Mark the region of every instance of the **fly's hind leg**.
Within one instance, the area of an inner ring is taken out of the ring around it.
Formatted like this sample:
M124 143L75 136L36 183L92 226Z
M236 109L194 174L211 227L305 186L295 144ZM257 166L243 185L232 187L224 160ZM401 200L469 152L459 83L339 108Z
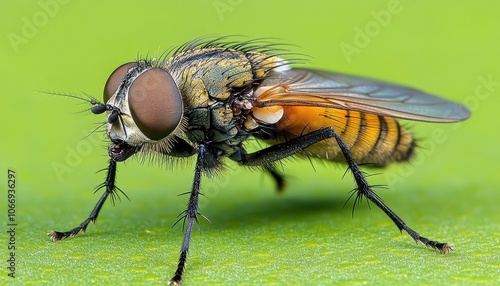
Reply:
M358 200L364 196L369 200L376 204L396 225L401 232L406 231L417 243L420 242L426 246L438 250L440 253L445 254L453 250L453 245L451 244L430 240L420 235L415 231L406 225L404 221L391 210L373 190L368 183L363 173L349 152L348 148L337 133L330 129L333 136L337 142L355 179L357 187L356 189Z
M357 187L356 189L358 198L365 197L379 207L396 225L401 232L404 230L417 242L422 242L425 246L434 248L444 254L453 250L453 245L431 240L419 235L416 231L407 226L405 222L388 207L383 202L379 196L374 192L366 180L365 176L351 155L347 146L336 132L330 126L298 137L283 143L277 144L251 154L246 154L240 163L247 166L264 166L268 171L272 170L272 162L282 159L295 154L316 143L329 138L334 138L337 142L355 179Z

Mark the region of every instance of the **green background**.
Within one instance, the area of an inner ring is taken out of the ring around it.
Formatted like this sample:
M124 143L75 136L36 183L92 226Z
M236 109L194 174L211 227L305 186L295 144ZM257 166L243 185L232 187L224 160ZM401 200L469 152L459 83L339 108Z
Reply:
M373 77L416 87L468 105L473 117L461 124L438 124L406 122L422 144L413 163L367 172L380 174L369 178L372 184L385 184L390 187L379 191L385 202L411 226L425 236L454 243L456 250L447 256L414 244L406 234L401 235L389 219L378 209L361 204L351 219L351 202L343 208L354 181L347 176L342 179L345 166L300 161L287 163L288 187L284 194L277 195L272 181L264 175L229 164L229 170L221 178L204 178L201 210L213 223L201 222L202 233L193 233L191 252L185 276L185 285L214 284L353 284L422 284L500 284L500 213L497 208L500 197L498 114L500 90L500 40L499 23L500 1L405 1L308 1L296 6L292 1L250 1L246 0L113 2L40 0L36 1L3 1L0 5L0 82L1 185L0 212L2 219L1 261L8 259L6 233L6 169L13 168L17 175L17 278L9 279L2 261L0 283L35 285L46 284L165 284L174 272L183 233L180 226L170 228L188 198L177 194L190 190L193 164L174 166L174 170L139 164L134 160L119 165L118 184L129 196L114 207L107 202L96 225L90 225L87 233L59 243L51 243L46 235L51 229L64 230L74 227L86 217L101 194L93 194L93 188L102 182L104 174L94 172L106 166L106 142L102 133L85 137L104 117L79 112L89 107L77 101L39 93L45 91L101 96L104 83L111 71L120 64L136 59L137 55L156 54L202 35L244 35L250 38L273 37L294 45L292 51L312 56L305 66ZM67 166L66 172L55 172L54 163ZM341 50L349 45L357 49L352 55Z

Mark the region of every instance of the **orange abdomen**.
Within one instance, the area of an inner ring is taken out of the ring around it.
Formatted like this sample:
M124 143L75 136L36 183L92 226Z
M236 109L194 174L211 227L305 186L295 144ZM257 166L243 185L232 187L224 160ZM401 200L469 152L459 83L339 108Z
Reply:
M348 147L353 158L359 163L369 163L381 166L394 162L405 161L409 159L413 153L415 142L410 133L400 125L395 119L378 115L349 110L318 107L290 106L283 106L284 112L282 117L276 124L277 128L278 140L283 141L326 127L332 127ZM332 138L318 143L306 149L305 154L311 156L340 162L344 162L344 158L336 141Z

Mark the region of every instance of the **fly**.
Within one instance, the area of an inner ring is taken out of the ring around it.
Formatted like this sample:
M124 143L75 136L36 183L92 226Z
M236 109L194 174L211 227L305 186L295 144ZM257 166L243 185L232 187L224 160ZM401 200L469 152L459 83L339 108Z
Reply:
M368 163L382 167L392 163L408 161L414 153L415 139L396 119L442 123L462 121L470 116L469 110L461 105L414 89L360 77L301 68L293 68L277 54L269 54L273 44L260 45L259 40L242 43L225 43L219 39L208 41L195 40L184 45L160 60L140 60L122 65L111 74L105 85L102 103L94 99L84 99L91 104L91 113L107 115L106 134L110 142L108 150L109 164L105 181L99 187L105 190L87 219L74 229L65 232L53 231L49 235L54 242L73 236L85 230L90 222L95 222L104 203L109 195L113 199L119 189L115 184L116 164L135 156L158 156L170 164L174 160L196 155L193 183L186 209L179 220L186 224L178 265L169 284L180 285L184 273L193 226L201 215L198 210L198 202L203 174L211 174L222 169L223 160L230 159L243 166L260 168L274 178L279 188L283 187L284 178L275 166L279 161L291 156L308 157L347 164L356 182L355 203L364 197L374 203L395 223L399 230L407 232L416 242L435 249L444 254L452 250L454 246L423 237L411 228L384 203L368 183L358 164ZM243 144L251 137L270 143L270 147L248 154Z

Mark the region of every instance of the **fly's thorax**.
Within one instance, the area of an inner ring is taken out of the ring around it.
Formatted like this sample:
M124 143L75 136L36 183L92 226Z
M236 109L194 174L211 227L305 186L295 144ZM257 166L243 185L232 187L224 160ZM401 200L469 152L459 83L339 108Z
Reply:
M164 65L165 69L170 72L175 80L179 84L179 88L184 97L185 103L191 108L208 106L216 101L225 100L235 96L235 93L248 92L258 85L273 70L287 65L286 61L276 56L270 56L262 53L254 52L249 52L228 48L213 47L209 48L189 49L173 56L166 61Z
M171 137L182 129L183 113L183 102L176 83L168 71L147 62L133 62L122 65L113 72L106 83L104 91L104 97L108 118L106 132L110 140L115 144L125 144L134 148L149 144L158 145L157 142L163 142L169 146Z
M225 48L199 48L201 49L186 50L170 58L164 65L165 69L169 71L177 82L185 104L185 115L188 119L188 126L186 133L192 142L207 142L227 155L234 153L236 148L250 135L249 131L259 126L245 119L247 114L241 112L241 109L251 110L252 106L235 107L233 103L239 97L255 97L254 91L258 85L272 69L284 64L282 59L255 52L247 52Z
M252 65L244 52L229 49L217 48L203 48L185 51L170 58L165 64L166 69L168 69L176 80L187 104L192 108L207 106L215 101L228 99L235 89L242 89L250 85L254 79Z

